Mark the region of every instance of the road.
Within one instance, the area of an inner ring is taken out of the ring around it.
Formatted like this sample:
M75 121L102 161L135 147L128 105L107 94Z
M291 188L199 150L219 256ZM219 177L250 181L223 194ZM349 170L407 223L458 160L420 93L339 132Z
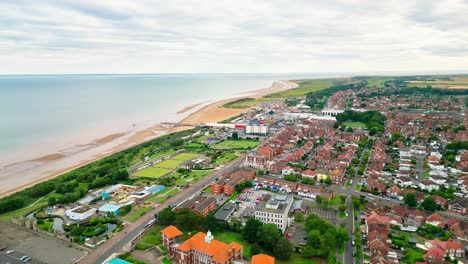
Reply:
M120 252L124 246L138 236L141 232L145 230L145 225L153 218L156 213L173 204L179 204L201 191L223 174L231 172L235 170L241 166L245 159L246 153L229 164L214 172L180 192L176 195L170 198L164 203L159 205L149 212L142 216L135 222L128 225L120 232L116 234L107 241L81 260L79 263L86 264L102 263L114 253ZM267 143L271 137L269 137L252 150L254 150Z

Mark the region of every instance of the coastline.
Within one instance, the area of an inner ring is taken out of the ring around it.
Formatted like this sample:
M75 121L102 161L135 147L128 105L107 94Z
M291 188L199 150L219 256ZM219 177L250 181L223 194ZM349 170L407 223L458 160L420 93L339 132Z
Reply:
M229 98L220 100L213 102L204 102L187 106L182 109L176 110L177 114L182 114L187 115L173 126L168 127L161 124L154 124L148 127L137 130L111 134L92 140L88 144L74 146L55 153L51 153L32 159L11 164L2 168L0 180L4 189L0 189L0 198L7 196L44 181L51 179L100 159L161 136L171 133L194 128L184 124L198 124L203 123L218 122L237 115L248 110L248 108L238 109L224 108L223 105L236 100L248 97L259 98L265 95L295 88L299 85L292 81L275 81L270 87L235 95ZM20 174L21 178L17 179ZM7 178L8 183L5 182Z

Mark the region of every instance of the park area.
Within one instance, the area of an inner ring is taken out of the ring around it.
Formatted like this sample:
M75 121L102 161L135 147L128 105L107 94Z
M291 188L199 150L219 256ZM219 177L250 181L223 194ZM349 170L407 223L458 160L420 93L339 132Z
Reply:
M343 125L347 127L356 128L366 128L366 124L365 124L362 122L343 122Z
M164 160L152 166L139 171L133 174L134 176L141 177L154 178L158 178L164 176L169 173L175 170L182 164L197 157L201 156L200 154L192 153L181 153L174 156L169 159Z
M225 150L232 149L247 149L256 147L260 142L255 140L225 140L223 141L218 143L213 146L213 149Z

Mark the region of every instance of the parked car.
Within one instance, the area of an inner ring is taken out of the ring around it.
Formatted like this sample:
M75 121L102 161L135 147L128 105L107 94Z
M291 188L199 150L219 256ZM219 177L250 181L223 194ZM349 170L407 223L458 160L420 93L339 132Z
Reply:
M15 252L16 251L12 249L10 250L9 250L5 253L10 254L11 254Z

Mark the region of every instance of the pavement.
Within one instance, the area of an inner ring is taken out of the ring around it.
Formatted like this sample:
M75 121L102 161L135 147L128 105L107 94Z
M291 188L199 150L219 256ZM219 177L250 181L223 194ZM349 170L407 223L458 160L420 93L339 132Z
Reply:
M8 248L1 252L0 253L0 264L14 264L25 263L19 259L26 255L17 251L14 252L9 254L8 254L5 252L9 250ZM32 259L26 263L35 264L41 264L43 263L35 259Z

